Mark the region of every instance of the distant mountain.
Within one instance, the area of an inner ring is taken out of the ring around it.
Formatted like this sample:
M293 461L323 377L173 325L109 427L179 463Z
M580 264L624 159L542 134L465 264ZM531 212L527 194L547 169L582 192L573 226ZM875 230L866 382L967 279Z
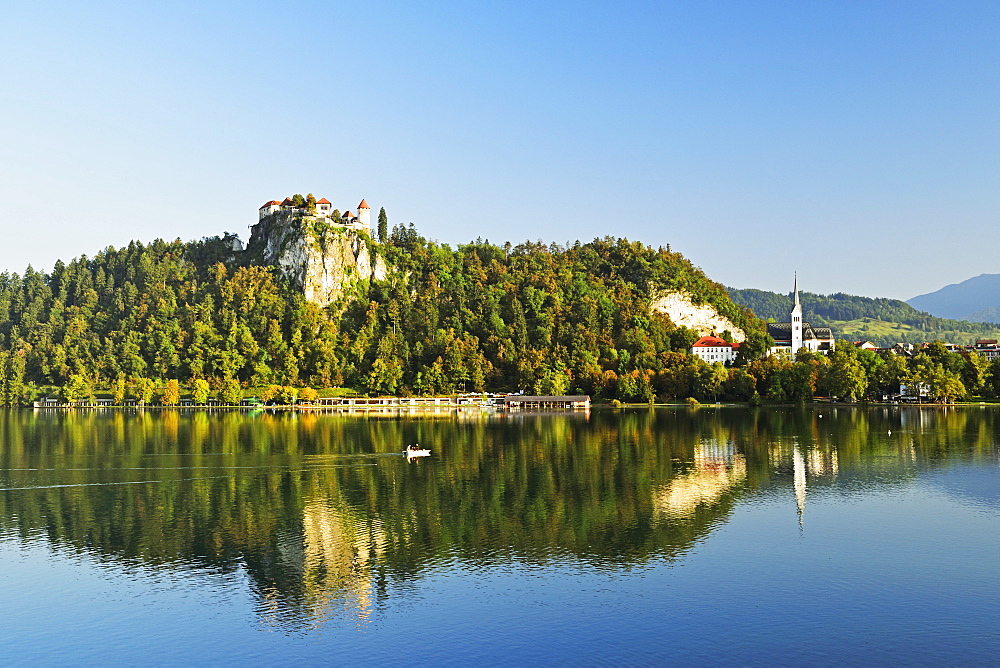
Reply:
M805 319L813 325L827 326L833 329L835 337L853 340L868 340L884 348L898 342L916 343L937 340L960 344L971 344L978 338L1000 338L1000 326L981 320L970 322L943 318L918 310L908 303L893 299L864 297L839 293L828 295L801 292L800 297ZM750 309L759 317L782 322L788 319L792 304L791 296L762 290L726 288L733 302Z
M1000 323L1000 307L989 307L968 315L966 319L970 321L979 322Z
M939 317L973 321L1000 322L1000 274L983 274L957 284L952 284L934 292L914 297L905 301L915 308L925 311Z

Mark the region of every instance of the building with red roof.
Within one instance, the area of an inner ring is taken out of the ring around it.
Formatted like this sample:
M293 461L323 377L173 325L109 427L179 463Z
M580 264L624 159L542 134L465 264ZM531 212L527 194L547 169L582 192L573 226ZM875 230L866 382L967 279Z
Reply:
M273 200L264 203L259 209L259 221L279 212L288 212L328 219L328 223L341 226L371 234L370 219L370 209L365 199L361 200L356 215L349 210L342 214L334 215L335 211L332 202L324 197L315 201L315 211L309 211L303 206L296 206L292 197L286 197L283 201Z
M700 358L708 363L721 362L725 363L734 361L740 345L741 344L728 342L721 338L716 336L702 336L691 346L691 354Z

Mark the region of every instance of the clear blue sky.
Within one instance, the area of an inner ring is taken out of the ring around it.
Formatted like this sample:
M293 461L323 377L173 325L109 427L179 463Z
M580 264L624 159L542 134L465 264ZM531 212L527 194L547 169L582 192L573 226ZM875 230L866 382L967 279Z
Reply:
M787 292L795 269L804 290L908 298L981 273L1000 273L1000 2L425 2L241 2L15 2L5 4L0 55L1 270L51 269L52 263L137 239L193 239L231 231L245 239L262 202L299 192L327 197L344 210L366 198L375 211L384 205L392 224L413 222L423 235L454 244L476 239L557 241L619 235L680 251L720 283Z

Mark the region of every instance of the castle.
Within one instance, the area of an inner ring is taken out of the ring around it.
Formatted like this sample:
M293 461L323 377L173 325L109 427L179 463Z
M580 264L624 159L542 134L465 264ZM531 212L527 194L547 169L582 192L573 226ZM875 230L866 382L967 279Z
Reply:
M370 209L366 201L362 199L357 208L357 214L354 214L349 210L338 216L334 216L335 210L331 202L325 198L317 200L313 203L308 202L298 206L289 196L282 201L270 200L259 208L259 220L263 220L267 217L279 212L287 212L327 219L330 223L370 234L371 230L370 221Z

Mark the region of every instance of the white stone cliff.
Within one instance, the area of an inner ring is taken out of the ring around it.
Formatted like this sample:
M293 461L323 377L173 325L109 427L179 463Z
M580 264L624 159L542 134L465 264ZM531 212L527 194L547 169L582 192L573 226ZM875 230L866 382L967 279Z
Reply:
M694 304L689 294L685 292L672 292L663 295L653 301L652 310L668 315L673 323L678 326L682 326L698 332L702 336L714 334L719 335L728 330L731 334L731 342L743 342L746 337L744 332L727 318L719 314L712 306L707 304L701 305Z
M307 300L325 307L342 295L347 287L360 281L381 280L387 277L389 271L384 259L374 253L374 244L366 234L337 225L332 225L317 217L277 213L252 226L247 252L255 255L255 261L277 267L282 276L293 285L302 289Z

